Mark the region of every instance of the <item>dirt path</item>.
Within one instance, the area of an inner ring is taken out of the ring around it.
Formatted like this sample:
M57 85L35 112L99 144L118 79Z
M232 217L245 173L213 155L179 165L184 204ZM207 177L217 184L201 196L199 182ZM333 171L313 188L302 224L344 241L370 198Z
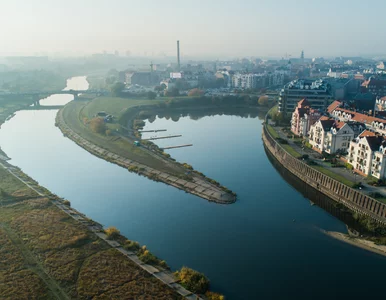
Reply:
M70 298L65 291L63 291L57 282L51 277L46 272L30 250L26 247L17 235L5 224L0 224L1 228L5 231L11 241L17 249L19 249L25 261L25 265L32 271L39 276L45 284L51 293L51 295L57 299L62 299L69 300Z

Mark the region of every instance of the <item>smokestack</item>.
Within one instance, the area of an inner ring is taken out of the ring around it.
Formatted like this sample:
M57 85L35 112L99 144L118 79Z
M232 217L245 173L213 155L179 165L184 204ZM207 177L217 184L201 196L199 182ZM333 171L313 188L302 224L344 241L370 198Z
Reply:
M178 67L178 71L180 71L180 47L179 40L177 40L177 55Z

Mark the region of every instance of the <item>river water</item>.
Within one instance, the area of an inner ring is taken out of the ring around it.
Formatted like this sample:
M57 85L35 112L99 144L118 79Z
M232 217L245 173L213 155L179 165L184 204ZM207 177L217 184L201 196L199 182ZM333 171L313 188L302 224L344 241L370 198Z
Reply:
M151 181L93 156L62 135L53 124L57 110L20 111L0 128L0 145L7 155L12 158L11 162L53 192L70 200L73 207L106 226L117 226L126 237L147 245L149 249L175 269L185 265L205 273L211 280L212 289L223 293L230 299L338 299L383 296L383 276L386 265L386 258L348 245L323 235L318 228L346 232L346 225L317 206L311 206L310 201L284 180L267 158L261 139L262 120L254 116L236 116L218 115L191 118L187 116L179 118L157 118L146 124L146 129L167 129L166 134L183 134L181 138L162 140L157 142L161 147L189 143L194 147L168 150L171 155L179 161L188 163L198 170L217 180L238 194L238 201L231 205L217 205L163 184ZM63 104L73 98L69 95L54 95L43 100L45 105ZM68 89L86 89L88 85L84 77L77 77L68 81Z

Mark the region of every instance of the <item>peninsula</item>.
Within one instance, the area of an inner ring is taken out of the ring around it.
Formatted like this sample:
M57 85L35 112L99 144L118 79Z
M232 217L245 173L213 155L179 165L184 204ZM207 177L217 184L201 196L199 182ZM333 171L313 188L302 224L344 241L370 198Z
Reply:
M148 100L128 99L117 97L97 97L91 100L87 99L70 102L57 113L56 124L66 136L91 153L146 177L152 180L163 182L167 184L210 201L222 204L229 204L236 201L236 194L216 181L195 170L189 164L177 162L162 150L148 140L141 140L140 130L143 124L143 120L153 114L163 112L171 106L174 110L192 108L213 108L212 104L204 97L200 99L192 97L185 99ZM92 122L99 120L98 113L102 112L107 115L114 116L114 122L103 124L102 129L93 130ZM140 146L136 146L136 140L140 141ZM206 100L207 104L201 104Z

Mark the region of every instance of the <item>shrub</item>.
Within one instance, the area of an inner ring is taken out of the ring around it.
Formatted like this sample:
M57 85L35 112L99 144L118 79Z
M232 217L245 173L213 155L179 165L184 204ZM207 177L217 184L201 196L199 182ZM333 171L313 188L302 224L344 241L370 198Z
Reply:
M96 133L103 134L105 134L106 130L106 126L103 119L96 117L98 118L94 118L89 122L89 126L92 131Z
M138 167L136 166L129 166L128 169L130 172L136 172L137 174L138 170Z
M205 297L206 296L208 300L223 300L226 298L223 295L216 293L208 291L208 292L205 293Z
M204 294L208 291L209 287L209 281L205 276L205 275L194 270L186 267L182 267L180 271L175 271L175 275L180 282L180 284L184 286L187 289L193 292L193 293Z
M107 228L105 231L106 234L108 239L115 239L119 237L120 233L120 232L117 228L112 226L112 227Z
M189 97L200 97L204 95L204 91L197 88L190 90L188 94Z
M258 100L258 104L261 106L268 106L268 102L269 100L268 96L264 95L265 96L260 96Z
M348 170L353 170L353 166L350 164L346 162L344 165Z
M193 170L193 167L190 165L186 163L181 164L183 165L183 167L187 168L185 169Z
M71 206L71 202L69 200L65 200L64 199L63 204L70 207Z
M123 248L127 250L138 251L140 248L140 246L138 242L129 240L126 240L124 246L123 244Z

